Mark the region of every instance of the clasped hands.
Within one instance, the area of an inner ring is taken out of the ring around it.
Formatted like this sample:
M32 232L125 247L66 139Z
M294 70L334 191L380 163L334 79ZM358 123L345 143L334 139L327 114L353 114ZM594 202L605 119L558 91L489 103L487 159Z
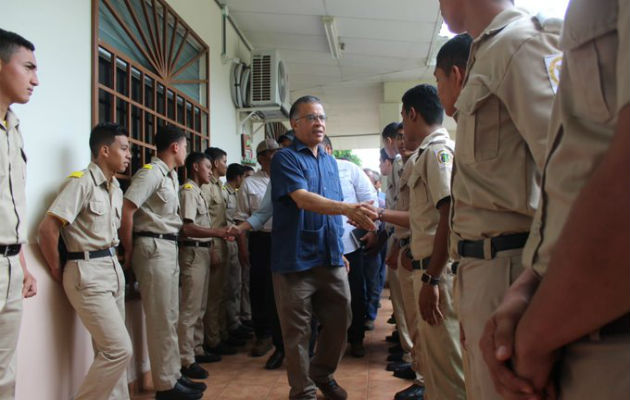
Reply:
M378 212L376 207L366 201L362 203L348 204L348 208L344 214L348 218L348 222L353 226L370 231L375 231L377 228L373 221L378 220Z

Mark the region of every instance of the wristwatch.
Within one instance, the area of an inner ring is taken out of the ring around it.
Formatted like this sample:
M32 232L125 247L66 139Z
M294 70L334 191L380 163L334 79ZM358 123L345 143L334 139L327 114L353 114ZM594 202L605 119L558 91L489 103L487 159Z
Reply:
M436 286L439 284L440 280L440 278L438 277L434 277L427 273L428 272L423 272L421 279L422 282L430 285L431 286Z

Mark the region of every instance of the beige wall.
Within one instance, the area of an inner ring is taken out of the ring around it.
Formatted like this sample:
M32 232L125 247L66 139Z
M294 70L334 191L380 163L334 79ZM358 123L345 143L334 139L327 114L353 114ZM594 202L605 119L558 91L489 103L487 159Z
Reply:
M24 312L18 350L17 400L43 399L47 400L68 399L75 393L93 357L89 335L67 301L62 289L49 276L37 249L33 244L36 227L62 181L71 171L84 168L89 161L88 139L91 121L91 0L19 0L2 9L2 28L20 33L35 44L40 83L28 105L18 105L13 108L20 118L28 160L27 175L28 220L30 243L26 248L26 256L29 267L38 280L39 291L37 296L24 302ZM173 7L206 42L210 46L211 114L211 142L228 152L229 162L240 162L240 138L229 90L230 64L221 61L221 16L219 8L210 0L168 0ZM130 364L129 378L134 379L149 368L144 341L144 328L141 308L138 300L127 303L127 325L134 341L136 357ZM249 54L230 27L228 33L228 56L249 60Z

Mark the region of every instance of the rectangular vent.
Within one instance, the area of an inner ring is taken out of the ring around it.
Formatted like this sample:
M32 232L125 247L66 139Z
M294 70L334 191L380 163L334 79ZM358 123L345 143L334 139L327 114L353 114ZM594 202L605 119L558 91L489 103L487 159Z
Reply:
M271 55L264 55L262 56L255 56L252 65L252 101L271 101Z

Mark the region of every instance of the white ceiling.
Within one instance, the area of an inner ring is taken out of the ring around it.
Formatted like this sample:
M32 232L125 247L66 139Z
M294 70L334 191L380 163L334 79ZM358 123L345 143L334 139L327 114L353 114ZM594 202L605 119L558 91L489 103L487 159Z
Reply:
M345 137L338 145L348 148L378 147L380 134L384 124L380 110L382 103L393 100L384 100L383 83L393 81L423 81L434 82L433 67L427 64L447 38L438 36L442 23L437 0L221 0L228 8L230 15L253 47L259 49L277 49L287 67L290 91L292 100L307 93L321 97L328 115L327 132L331 137ZM321 16L334 16L339 39L346 46L339 60L333 59L329 50ZM397 113L385 122L399 118Z
M276 48L287 65L291 91L298 91L325 86L334 86L340 83L370 83L397 80L406 80L428 78L433 70L426 66L431 51L443 43L437 36L442 22L437 0L222 0L228 7L230 14L251 44L256 48ZM340 41L346 45L340 60L333 59L329 51L321 18L326 15L334 17Z

